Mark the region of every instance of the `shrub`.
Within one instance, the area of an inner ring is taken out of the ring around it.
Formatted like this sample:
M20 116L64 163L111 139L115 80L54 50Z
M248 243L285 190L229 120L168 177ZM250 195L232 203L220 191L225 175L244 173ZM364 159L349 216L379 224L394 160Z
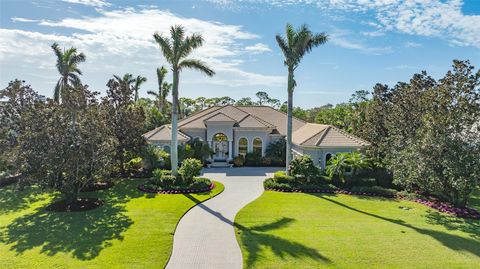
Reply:
M363 186L368 187L377 186L377 180L374 178L355 178L349 181L349 186Z
M265 152L265 156L271 159L271 165L279 165L277 166L285 165L286 157L286 141L285 139L281 139L269 144L268 144L266 149Z
M270 166L272 163L272 159L269 157L262 157L260 162L262 166Z
M287 176L285 171L278 171L274 173L274 181L276 181L278 183L288 183L290 184L294 182L295 181L295 177L291 176Z
M200 175L200 173L203 167L203 163L199 160L192 158L188 158L184 160L183 159L182 165L179 169L178 171L179 173L182 177L185 183L185 184L189 184L193 182L193 178L196 176Z
M125 164L125 169L128 174L132 174L137 175L142 171L142 158L140 157L135 157L137 158L133 158L126 163Z
M212 183L210 179L201 177L195 177L192 184L190 186L191 189L203 189L209 187Z
M397 192L397 191L393 189L389 189L383 188L379 186L365 187L367 186L355 186L350 189L350 190L354 192L372 193L383 196L388 197L392 197L396 196Z
M233 160L233 162L236 167L240 167L244 165L245 163L245 157L244 159L243 155L240 155L236 156Z
M304 179L308 182L312 181L314 179L319 176L319 169L314 165L313 161L309 155L303 155L292 160L290 164L289 168L291 175Z
M264 181L264 188L267 189L277 189L292 190L294 189L292 185L287 183L282 183L276 182L273 178L269 178Z
M245 165L248 166L259 166L262 158L261 153L257 152L250 152L246 154L245 159Z
M158 147L159 146L151 145L146 145L148 146L144 147L141 153L142 159L142 168L148 172L152 171L158 168L163 168L165 169L170 168L170 155L166 152Z
M171 170L159 169L155 169L152 173L153 177L157 178L161 178L164 175L171 175Z

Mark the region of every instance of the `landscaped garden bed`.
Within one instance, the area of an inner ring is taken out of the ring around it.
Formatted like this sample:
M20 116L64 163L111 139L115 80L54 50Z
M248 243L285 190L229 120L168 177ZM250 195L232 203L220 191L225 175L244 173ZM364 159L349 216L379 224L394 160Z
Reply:
M114 186L114 185L113 181L98 181L100 182L96 182L87 185L80 190L82 192L90 192L94 191L105 190L110 188Z
M138 185L138 189L141 191L150 193L167 194L200 193L212 190L216 186L209 178L198 177L203 166L202 162L196 159L191 158L184 160L179 170L179 175L172 175L171 170L157 169L153 171L153 177L149 179L146 183Z

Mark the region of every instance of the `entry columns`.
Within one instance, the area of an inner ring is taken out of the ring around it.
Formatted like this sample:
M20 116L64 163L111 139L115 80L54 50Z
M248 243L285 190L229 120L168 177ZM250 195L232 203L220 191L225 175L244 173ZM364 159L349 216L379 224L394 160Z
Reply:
M230 140L228 141L229 147L229 159L232 159L233 154L232 149L232 141Z

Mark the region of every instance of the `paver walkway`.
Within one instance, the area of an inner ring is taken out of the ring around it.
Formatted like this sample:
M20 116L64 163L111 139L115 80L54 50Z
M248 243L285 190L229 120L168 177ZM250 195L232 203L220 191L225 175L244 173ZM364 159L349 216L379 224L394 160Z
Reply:
M278 167L270 168L261 167L255 168L213 168L204 170L204 176L220 182L225 185L225 190L220 194L209 200L192 208L180 221L175 231L172 255L166 267L169 269L212 268L242 269L242 257L240 249L235 237L233 223L235 216L240 209L261 195L263 191L263 180L279 169Z

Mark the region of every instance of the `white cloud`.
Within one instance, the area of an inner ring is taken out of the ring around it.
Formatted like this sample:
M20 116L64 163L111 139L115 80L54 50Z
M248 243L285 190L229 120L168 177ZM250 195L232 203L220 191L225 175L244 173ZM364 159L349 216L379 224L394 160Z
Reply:
M103 7L110 6L111 4L104 0L63 0L61 1L71 3L75 4L78 4L95 7L101 8Z
M414 48L421 47L422 45L422 44L415 42L408 41L404 43L404 47L409 48Z
M18 17L13 17L11 18L12 22L38 22L39 20L30 19Z
M270 52L272 51L269 47L268 45L261 43L257 43L257 44L250 46L245 47L245 50L251 52L255 54L257 54L265 52Z
M94 17L68 18L57 21L38 21L39 25L52 28L52 32L58 33L60 28L66 28L70 34L63 35L13 29L0 29L0 67L2 67L2 83L9 79L27 74L48 75L55 74L55 59L50 47L53 42L58 42L61 46L68 47L73 46L87 55L87 61L80 66L84 73L84 82L94 85L94 89L103 88L108 78L115 74L122 74L126 72L145 75L150 79L144 87L155 87L155 68L165 63L161 52L153 38L153 33L157 32L169 36L170 25L181 24L188 30L187 34L196 33L201 33L204 38L204 46L195 51L193 57L200 58L209 64L217 73L213 78L206 79L203 75L197 72L185 72L182 76L182 83L188 84L194 81L199 85L211 84L230 87L259 85L260 86L276 86L284 84L284 76L264 75L243 70L241 60L246 53L269 50L268 46L258 43L247 51L242 42L248 40L257 40L259 36L242 29L242 26L182 17L167 11L155 9L144 9L138 10L130 8L127 9L106 11L99 9L99 15ZM46 82L42 82L44 88L49 88ZM13 66L12 70L7 70L6 66Z
M359 40L351 40L346 38L347 34L351 34L347 31L343 30L338 30L331 34L328 40L332 43L343 48L357 50L363 53L368 54L378 55L391 52L393 48L389 47L372 47L367 45L363 43Z
M266 4L277 7L286 7L294 5L308 5L320 8L324 14L326 10L339 10L347 12L358 12L363 13L372 12L376 21L368 24L379 30L388 31L394 31L413 35L426 36L432 36L444 39L452 45L469 46L474 46L480 48L480 15L467 15L462 12L463 0L349 0L289 0L285 1L273 0L243 0L241 4ZM238 9L235 1L229 0L207 0L223 7L233 6ZM369 33L375 37L376 33Z

